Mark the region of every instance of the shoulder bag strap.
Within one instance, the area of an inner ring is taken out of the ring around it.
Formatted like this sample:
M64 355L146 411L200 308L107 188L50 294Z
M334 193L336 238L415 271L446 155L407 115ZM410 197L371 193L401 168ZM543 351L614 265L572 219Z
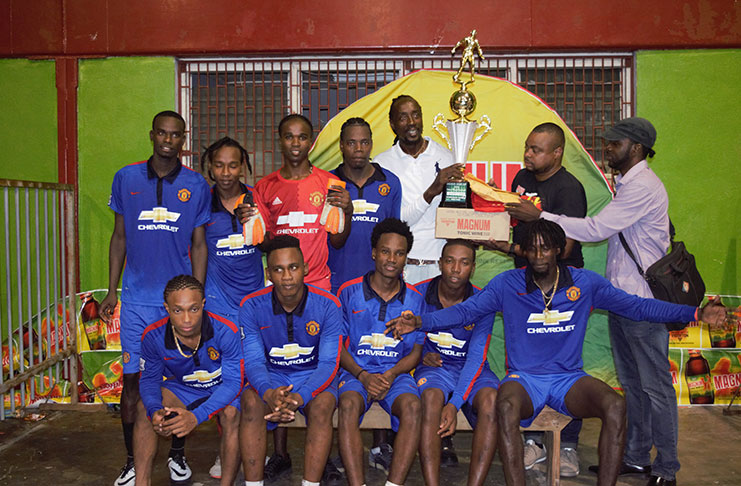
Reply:
M641 276L645 279L645 275L643 270L627 243L621 231L618 235L622 245L625 250L630 257L634 262Z

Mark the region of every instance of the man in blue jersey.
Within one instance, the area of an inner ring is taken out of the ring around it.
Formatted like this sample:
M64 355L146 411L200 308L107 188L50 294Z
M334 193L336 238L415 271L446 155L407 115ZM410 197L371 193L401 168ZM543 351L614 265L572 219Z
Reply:
M262 485L267 442L267 429L274 429L279 423L293 421L297 409L307 417L307 427L304 466L303 486L318 486L331 448L332 432L332 418L336 405L336 376L339 365L339 355L342 344L340 333L341 323L340 303L331 293L303 283L308 270L303 258L298 239L288 235L277 235L265 244L268 277L274 285L245 297L241 306L239 321L244 333L244 356L248 363L247 376L249 384L242 393L242 416L240 426L240 442L246 482L246 486Z
M352 230L344 245L338 249L329 244L329 258L328 262L331 272L331 291L336 294L341 285L374 269L370 246L367 245L373 228L379 221L391 217L399 219L402 193L400 180L390 170L381 168L378 164L369 162L372 148L372 132L369 124L363 118L355 117L345 121L341 128L339 145L343 160L342 164L330 172L345 182L353 202Z
M342 285L339 292L344 318L343 334L347 346L342 348L338 429L340 450L348 481L351 486L364 485L363 448L359 422L375 400L391 415L391 426L397 433L393 446L394 450L386 485L403 485L418 447L421 418L421 405L416 384L409 373L419 362L424 337L420 332L404 342L384 336L385 322L390 318L399 316L404 312L420 313L423 305L423 296L401 277L408 253L412 246L413 237L408 225L394 217L382 221L375 226L371 235L372 256L375 263L375 270Z
M427 333L423 351L423 364L416 369L415 376L422 400L422 429L420 443L420 463L426 485L439 485L439 471L441 463L441 438L448 437L455 432L458 410L462 408L474 430L469 471L468 485L483 485L496 449L496 428L495 403L499 380L489 367L487 356L492 326L493 314L478 321L447 331ZM440 260L441 275L419 283L415 287L424 297L424 313L449 307L465 300L480 290L469 282L475 268L475 249L471 243L465 240L449 240L443 248Z
M208 266L205 285L206 295L206 309L234 321L238 319L239 305L243 297L264 287L264 276L261 251L255 246L245 244L241 225L234 211L235 204L245 195L245 200L252 200L252 189L239 181L246 168L251 172L248 152L236 141L228 137L224 137L208 147L202 157L201 161L209 176L215 183L211 190L211 220L206 226L206 238L208 249Z
M406 316L388 322L388 331L398 337L404 332L420 328L425 331L447 329L480 319L494 312L502 311L509 370L498 391L496 411L498 420L500 451L507 485L525 485L523 446L518 426L529 426L545 405L570 416L580 418L599 417L602 423L598 449L600 460L598 485L614 485L617 479L625 437L625 401L605 383L586 374L583 370L581 352L589 314L592 308L602 308L633 319L666 322L702 320L711 323L720 323L725 317L725 309L717 300L701 308L678 305L652 299L644 299L615 288L604 278L593 272L559 264L558 259L566 244L565 234L558 224L538 219L529 229L524 241L528 267L504 272L491 280L483 290L460 304L423 316Z
M207 183L201 175L183 166L178 157L184 141L185 122L177 112L165 111L154 116L150 136L153 146L153 155L147 160L124 167L115 173L109 205L115 214L114 229L110 240L108 293L100 304L100 316L107 322L111 317L117 301L117 289L125 261L126 269L123 275L120 318L123 371L123 389L121 399L121 417L128 458L114 486L130 485L135 475L133 459L133 432L139 395L138 387L141 337L145 326L166 316L166 311L158 297L167 282L176 275L191 274L201 282L205 281L207 254L204 228L210 217L210 195ZM174 438L171 454L176 460L170 463L171 477L175 479L191 474L183 455L184 440Z
M137 444L135 449L136 485L150 485L153 461L157 450L157 435L185 437L198 425L218 414L222 426L221 453L223 460L221 486L231 486L235 479L239 464L238 444L239 401L244 375L240 332L236 324L215 314L204 311L204 288L198 280L188 275L179 275L169 281L164 290L165 307L169 316L148 325L142 336L140 392L134 438ZM171 478L171 485L190 484L190 477Z

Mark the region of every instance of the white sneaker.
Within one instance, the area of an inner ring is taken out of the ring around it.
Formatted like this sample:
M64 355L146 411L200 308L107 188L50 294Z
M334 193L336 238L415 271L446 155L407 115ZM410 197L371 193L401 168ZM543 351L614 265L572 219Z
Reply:
M114 482L114 486L134 486L135 482L135 472L133 460L129 460L126 464L121 470L120 474Z
M565 477L577 477L580 471L578 455L576 449L565 447L560 449L560 476Z
M220 479L222 475L221 468L220 456L217 456L215 461L213 465L209 470L209 474L212 478L216 479Z
M526 441L524 448L524 462L525 470L529 470L536 464L544 462L547 457L547 452L544 444L542 447L538 445L531 439Z
M170 483L172 486L189 485L191 481L192 472L188 465L184 455L180 455L175 457L168 457L167 463L170 474Z

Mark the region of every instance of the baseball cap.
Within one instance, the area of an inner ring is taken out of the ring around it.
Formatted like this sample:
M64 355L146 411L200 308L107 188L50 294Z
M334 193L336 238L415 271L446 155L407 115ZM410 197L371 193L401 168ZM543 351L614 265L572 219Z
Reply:
M648 149L648 156L652 157L656 154L652 147L656 140L657 133L655 128L648 120L638 117L630 117L622 120L607 130L601 137L609 141L616 141L628 138L634 142L639 143Z

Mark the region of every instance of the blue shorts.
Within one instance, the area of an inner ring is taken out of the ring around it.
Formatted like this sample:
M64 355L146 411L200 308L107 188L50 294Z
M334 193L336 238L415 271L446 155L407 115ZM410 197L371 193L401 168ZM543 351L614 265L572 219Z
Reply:
M409 393L419 398L419 393L413 378L408 374L401 374L395 379L384 398L377 401L381 406L390 416L392 429L397 432L399 425L399 419L391 412L394 401L402 394ZM355 391L361 395L366 404L365 410L359 418L359 424L362 422L365 412L367 412L373 402L368 400L368 393L362 383L344 369L340 376L339 381L340 394L350 391Z
M169 390L184 404L187 410L192 411L208 399L212 394L213 390L203 389L198 389L188 386L177 380L173 379L169 379L162 382L161 387ZM236 408L237 410L241 410L240 401L241 396L237 396L229 405Z
M460 375L461 369L453 367L431 367L422 365L417 367L414 376L416 380L420 395L428 388L435 388L442 391L447 405L457 385ZM476 395L481 388L489 388L498 389L500 384L498 377L492 372L488 366L484 366L481 371L477 379L464 396L465 400L461 408L472 428L476 427L476 412L473 407L473 403Z
M525 389L531 400L533 407L533 415L527 419L521 420L520 425L527 428L546 405L560 413L574 417L568 410L565 404L565 397L573 385L581 378L589 375L581 370L572 372L549 374L538 374L515 372L507 374L502 382L514 381L521 384Z
M120 335L122 352L123 374L139 373L140 369L140 354L142 334L147 326L169 315L163 306L156 306L140 305L122 302L120 312Z
M287 386L293 384L295 390L303 384L314 372L314 370L305 370L303 371L294 371L287 373L269 372L271 383L273 388L281 386ZM329 386L322 391L325 392L329 392L335 397L335 406L336 406L338 395L338 379L336 375L335 378ZM275 422L267 422L267 430L273 430L278 427L279 423ZM307 403L306 403L298 408L298 410L302 415L306 416L304 409Z

